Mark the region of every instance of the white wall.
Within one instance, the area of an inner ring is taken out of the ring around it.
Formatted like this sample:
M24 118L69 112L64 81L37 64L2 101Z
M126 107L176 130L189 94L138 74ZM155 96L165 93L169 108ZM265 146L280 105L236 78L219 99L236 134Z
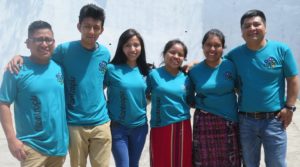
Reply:
M43 0L0 0L0 63L0 72L2 73L5 65L12 56L18 53L28 55L29 53L24 44L27 34L27 27L32 21L40 19L47 21L52 24L55 34L57 44L66 41L79 39L80 35L76 27L80 8L87 3L94 3L104 8L106 12L107 18L105 24L105 30L99 41L107 46L113 55L116 47L118 38L121 33L128 28L135 28L141 33L145 40L147 59L150 63L154 62L157 66L161 61L161 53L165 43L170 39L179 38L183 40L189 48L188 61L195 59L202 59L201 41L203 36L206 31L212 28L217 28L223 31L226 37L227 48L226 52L235 46L243 43L241 36L239 25L240 18L245 11L256 8L264 11L267 18L267 37L287 43L292 49L299 63L300 60L300 26L300 0L270 0L266 1L256 0L228 0L224 1L216 0L163 0L159 1L151 0L83 0L79 1L69 0L53 0L49 1Z

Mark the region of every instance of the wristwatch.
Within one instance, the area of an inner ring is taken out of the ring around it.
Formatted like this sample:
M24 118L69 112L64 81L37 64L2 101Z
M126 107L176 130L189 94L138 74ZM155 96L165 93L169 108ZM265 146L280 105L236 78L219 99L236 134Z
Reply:
M297 111L296 110L296 106L295 105L289 106L285 105L285 108L293 112Z

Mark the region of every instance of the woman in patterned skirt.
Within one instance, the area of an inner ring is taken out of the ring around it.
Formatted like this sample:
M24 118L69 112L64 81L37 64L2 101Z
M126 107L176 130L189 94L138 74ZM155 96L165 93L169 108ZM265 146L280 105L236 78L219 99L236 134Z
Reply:
M238 139L238 134L237 101L235 92L236 78L236 72L233 63L228 60L222 59L223 50L225 47L225 38L222 32L216 29L212 29L206 33L202 41L202 48L206 59L193 67L189 73L196 95L195 100L195 106L196 110L194 115L193 136L193 165L196 167L237 167L241 166L240 149Z

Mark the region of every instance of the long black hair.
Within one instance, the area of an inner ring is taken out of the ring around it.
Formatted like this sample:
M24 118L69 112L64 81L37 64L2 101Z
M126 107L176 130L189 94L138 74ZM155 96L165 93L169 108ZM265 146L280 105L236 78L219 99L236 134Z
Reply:
M140 34L134 29L128 29L122 33L119 39L117 47L114 58L112 59L111 63L115 65L124 64L128 63L127 62L127 58L124 52L123 51L123 47L132 37L136 36L138 39L141 45L141 52L138 58L137 59L137 65L142 75L147 76L149 72L149 66L146 62L146 56L145 51L144 42Z

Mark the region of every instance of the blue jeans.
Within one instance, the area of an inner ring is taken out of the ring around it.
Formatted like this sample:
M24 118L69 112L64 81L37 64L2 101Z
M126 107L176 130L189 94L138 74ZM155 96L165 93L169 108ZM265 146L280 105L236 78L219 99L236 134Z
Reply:
M148 131L148 126L146 123L145 125L133 128L129 128L124 126L117 123L112 123L111 127L112 141L112 151L115 161L115 163L116 167L137 167L139 166L139 162L141 155L145 142Z
M252 118L247 117L244 115L239 114L240 138L242 148L243 158L244 164L248 167L259 167L260 162L261 144L264 148L265 158L265 162L267 167L286 167L286 158L287 142L287 138L286 131L284 130L282 122L278 118L257 120Z

